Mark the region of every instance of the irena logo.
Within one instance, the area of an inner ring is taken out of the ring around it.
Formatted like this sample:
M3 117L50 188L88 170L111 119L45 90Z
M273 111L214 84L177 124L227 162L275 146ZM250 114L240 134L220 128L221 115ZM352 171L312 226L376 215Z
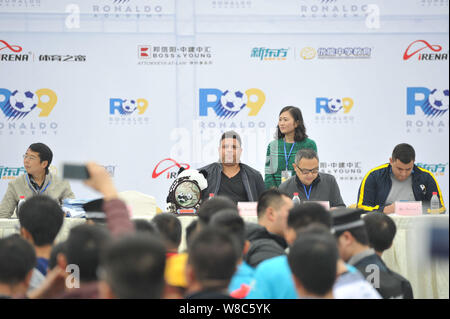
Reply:
M11 45L5 41L4 40L0 40L0 51L4 49L8 49L15 53L18 53L22 51L22 47L17 45Z
M442 46L438 45L432 45L424 40L416 40L409 45L405 51L403 56L403 60L408 60L415 55L418 54L418 60L422 61L425 60L448 60L448 53L418 53L428 48L428 49L434 52L438 52L442 51Z
M170 158L166 158L166 159L161 160L155 167L152 174L152 178L155 179L159 177L160 175L173 168L176 168L176 170L177 171L167 172L167 179L172 179L177 177L178 170L182 167L186 168L184 169L189 169L191 165L183 163L179 163L176 161ZM168 166L166 165L170 165L161 171L157 172L160 166Z

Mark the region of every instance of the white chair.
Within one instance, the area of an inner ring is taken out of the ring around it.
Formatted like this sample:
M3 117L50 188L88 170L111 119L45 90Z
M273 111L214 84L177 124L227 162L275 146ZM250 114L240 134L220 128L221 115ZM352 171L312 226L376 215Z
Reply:
M124 191L119 193L119 198L123 200L131 210L133 217L145 216L146 217L152 217L156 215L157 211L156 201L154 197L137 191Z

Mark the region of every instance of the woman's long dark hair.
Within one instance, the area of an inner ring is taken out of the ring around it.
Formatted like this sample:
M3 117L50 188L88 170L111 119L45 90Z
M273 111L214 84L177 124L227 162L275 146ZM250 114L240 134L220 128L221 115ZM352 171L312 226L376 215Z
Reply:
M294 141L298 142L302 141L309 136L306 133L306 129L304 125L303 117L301 112L300 109L294 106L286 106L280 111L279 115L287 111L291 114L294 119L294 121L298 123L298 125L295 130ZM284 138L285 135L280 131L279 126L278 124L277 126L277 133L275 134L275 138L278 139Z

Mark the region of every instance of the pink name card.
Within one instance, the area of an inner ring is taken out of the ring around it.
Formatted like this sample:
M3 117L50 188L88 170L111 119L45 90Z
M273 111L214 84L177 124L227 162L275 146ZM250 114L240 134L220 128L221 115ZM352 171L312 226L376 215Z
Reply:
M238 202L237 207L238 205L238 209L240 216L244 217L245 216L252 216L256 217L257 215L257 202Z
M415 216L422 215L422 202L420 201L409 201L401 202L403 201L398 201L396 202L395 203L395 214L403 216Z

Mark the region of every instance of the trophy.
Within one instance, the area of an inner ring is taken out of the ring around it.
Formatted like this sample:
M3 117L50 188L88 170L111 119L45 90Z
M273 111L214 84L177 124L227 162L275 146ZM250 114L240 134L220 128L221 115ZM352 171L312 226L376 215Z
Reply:
M207 184L205 176L206 172L198 172L197 170L191 169L185 170L181 168L177 178L170 187L167 199L167 211L180 215L195 215L197 210L201 203L202 190L206 188Z

